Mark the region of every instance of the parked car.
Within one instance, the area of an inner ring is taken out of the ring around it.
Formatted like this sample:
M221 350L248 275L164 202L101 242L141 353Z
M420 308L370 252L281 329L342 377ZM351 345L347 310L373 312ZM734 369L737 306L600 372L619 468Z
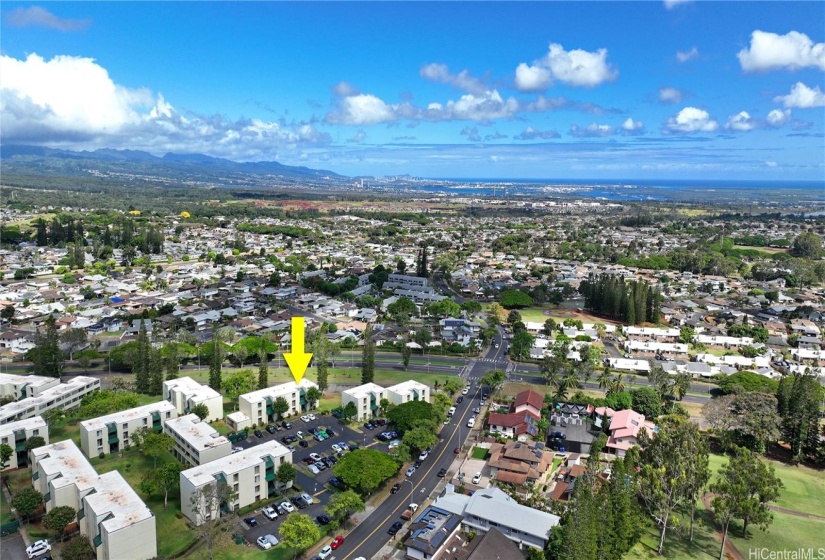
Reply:
M325 430L328 436L332 437L336 436L336 434L332 429L332 428L327 427L326 430Z
M377 426L371 421L368 422L363 425L364 429L371 430L373 429Z
M566 434L560 431L554 431L551 437L562 440L566 439Z
M31 559L50 551L52 547L51 546L48 541L49 540L39 540L33 543L33 544L26 548L26 553L29 559Z
M482 476L480 472L479 472L475 474L472 479L472 484L478 485L480 483L481 479Z
M470 389L469 386L465 386L465 387L462 392L463 395L467 395L468 394Z
M460 454L461 450L461 448L459 447L455 447L453 452L457 455Z
M276 426L272 425L267 425L266 429L270 434L274 434L277 430Z
M299 509L305 509L308 505L308 503L304 501L302 497L298 496L294 496L290 498L290 500L293 505Z
M331 520L328 515L322 514L317 516L316 515L316 520L319 525L328 525L331 521Z
M302 462L308 465L311 465L315 463L316 461L315 459L309 456L302 459L301 460Z
M337 453L341 451L341 448L336 444L332 444L331 448L332 450L333 451Z
M309 445L307 441L303 439L301 439L298 443L300 447L307 448Z
M347 488L347 486L345 482L339 478L334 476L329 479L329 483L334 487L342 490Z
M467 427L470 428L474 427L475 421L475 417L471 417L468 421L467 423Z
M462 403L464 399L463 395L459 395L461 396L458 396L456 401L458 404Z
M319 471L323 471L327 469L328 465L323 461L318 461L312 466L315 466Z
M272 546L276 546L279 542L279 541L275 536L271 534L266 535L262 536L257 539L257 544L265 550L269 550Z
M313 498L307 493L301 493L300 497L308 504L312 504L313 502Z
M403 522L397 521L391 525L391 526L387 532L391 535L395 535L403 526Z
M437 476L441 478L445 477L447 470L446 468L442 468L438 471Z
M481 412L481 408L480 407L476 407L473 409L473 413L475 414L479 414Z
M342 450L347 451L349 450L349 445L344 442L339 442L338 445Z
M406 476L409 477L416 471L416 469L413 465L406 470Z
M305 415L300 417L300 420L305 423L309 423L310 422L310 418L307 416Z
M420 468L423 463L421 460L416 460L413 465L416 469Z
M391 490L391 494L394 494L399 491L400 487L400 483L396 483L392 486Z
M237 453L242 451L245 449L242 447L233 447L232 450L233 455L235 453Z
M256 437L261 438L263 437L263 433L260 429L256 429L255 431L254 429L254 435L255 433Z
M309 457L313 459L315 461L319 461L323 458L317 453L310 453Z
M259 524L258 523L257 519L254 517L246 517L248 518L244 518L244 522L250 527L255 527Z
M308 417L310 421L312 421L316 420L316 416L313 414L311 413L306 416Z
M291 513L295 512L295 508L294 507L288 500L285 500L280 503L280 505L286 512Z
M395 439L390 442L388 447L389 449L393 449L399 446L401 442L401 440Z
M319 560L324 560L328 558L332 555L333 550L332 550L331 546L327 545L319 551L318 556Z
M308 466L308 470L314 475L316 475L320 474L321 470L314 464Z
M385 426L387 422L386 419L380 418L382 419L378 419L374 422L378 425L377 426L381 427Z
M292 424L290 422L282 421L281 425L282 427L283 428L288 430L292 428Z
M277 510L273 507L271 506L267 506L262 509L262 512L264 516L271 520L276 519L278 516Z
M330 544L330 547L334 550L338 548L344 543L345 539L342 535L337 535Z
M421 461L425 461L429 454L429 450L427 449L426 449L425 450L421 452L418 458Z
M330 457L326 457L326 461L330 467L338 462L338 458L333 455L328 456Z

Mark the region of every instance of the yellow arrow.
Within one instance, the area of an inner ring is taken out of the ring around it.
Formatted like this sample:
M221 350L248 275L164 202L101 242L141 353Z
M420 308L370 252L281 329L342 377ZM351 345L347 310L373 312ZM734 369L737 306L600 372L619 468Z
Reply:
M284 353L284 357L295 380L296 384L300 382L303 377L313 354L304 352L304 338L305 332L304 321L304 317L292 317L291 326L291 340L292 344L290 353Z

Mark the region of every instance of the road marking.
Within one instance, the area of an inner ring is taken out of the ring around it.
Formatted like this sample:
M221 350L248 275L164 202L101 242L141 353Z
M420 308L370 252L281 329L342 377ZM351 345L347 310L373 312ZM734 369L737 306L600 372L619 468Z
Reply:
M400 508L406 509L408 505L403 502L395 508L387 518L376 525L376 527L363 539L362 544L364 544L369 541L387 520L396 516L399 511L404 511ZM416 489L420 487L425 477L429 475L431 471L442 457L444 453L450 446L445 445L439 453L435 461L431 462L430 465L425 474L420 477L417 485L413 482L413 488L410 493L414 493ZM346 560L356 553L357 549L343 556L341 560ZM460 418L462 422L464 418L471 409L468 403L468 406ZM449 439L451 440L460 424L456 423L451 434ZM480 386L474 395L474 397L479 394ZM421 486L423 490L427 489ZM380 503L376 508L380 507Z

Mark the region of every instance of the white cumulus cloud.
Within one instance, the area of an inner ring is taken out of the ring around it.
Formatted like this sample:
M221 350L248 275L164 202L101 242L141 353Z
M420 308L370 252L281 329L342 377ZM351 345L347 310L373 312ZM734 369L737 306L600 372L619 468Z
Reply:
M664 87L659 89L659 99L660 103L677 103L681 101L684 97L683 92L676 88Z
M756 127L756 120L751 117L749 113L745 111L742 111L728 118L725 128L729 130L744 132L752 130Z
M793 85L789 94L782 96L777 96L772 100L783 103L785 107L796 108L812 108L825 106L825 94L820 90L819 86L814 86L813 90L800 81Z
M489 89L482 81L470 75L466 69L457 74L451 73L447 65L439 63L431 63L422 67L420 71L420 76L430 81L444 83L452 86L456 88L470 93L481 94Z
M747 72L764 71L783 69L794 70L809 67L825 70L825 43L814 43L806 34L795 31L791 31L784 35L758 30L754 30L752 34L749 48L742 49L737 55L743 70Z
M618 77L618 72L607 61L608 51L604 48L591 52L580 49L566 51L561 44L551 43L547 54L540 59L533 61L532 66L522 62L516 69L515 78L516 87L523 92L546 90L555 80L571 86L594 87Z
M698 49L694 45L690 50L686 51L677 51L676 56L677 60L682 63L687 62L694 59L698 57L699 55Z
M338 101L337 110L328 114L326 120L332 124L358 125L369 125L390 122L397 119L394 107L386 103L376 95L359 93L342 97Z
M780 127L786 124L790 121L791 117L791 109L774 109L767 114L766 121L769 126L776 127Z
M520 133L512 138L519 140L552 139L560 138L560 134L554 130L541 131L536 129L531 126L528 126Z
M621 124L621 130L622 134L629 135L633 135L642 134L644 130L644 123L641 121L635 121L629 117Z
M707 111L694 107L684 107L677 115L669 118L665 125L665 131L673 133L715 132L718 128L718 123L712 119Z
M58 30L64 32L80 31L91 25L91 20L85 19L71 19L61 18L41 7L37 6L33 6L26 8L18 7L11 11L5 16L5 20L8 25L15 27L44 27Z

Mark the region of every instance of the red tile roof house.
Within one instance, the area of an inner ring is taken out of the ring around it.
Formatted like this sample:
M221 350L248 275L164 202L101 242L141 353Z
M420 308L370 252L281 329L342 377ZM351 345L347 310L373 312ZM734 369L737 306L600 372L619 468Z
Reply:
M518 394L508 413L490 413L487 421L490 432L499 434L499 435L524 441L539 434L537 424L541 417L541 409L543 405L543 398L536 392L529 390Z
M620 457L623 457L628 449L637 445L639 432L643 429L647 431L648 435L652 437L657 428L654 423L645 420L645 416L630 409L615 412L608 408L604 411L607 416L611 416L609 428L609 437L607 443L608 450ZM597 408L597 414L601 411Z

